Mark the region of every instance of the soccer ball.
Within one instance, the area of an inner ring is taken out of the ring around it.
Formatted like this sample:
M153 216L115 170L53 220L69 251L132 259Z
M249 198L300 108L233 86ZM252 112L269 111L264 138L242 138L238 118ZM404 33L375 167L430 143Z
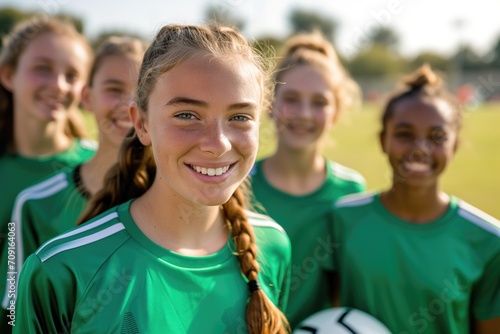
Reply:
M295 329L292 334L391 334L389 330L378 320L372 316L360 310L346 307L339 307L337 308L332 308L320 311L310 316L301 322Z

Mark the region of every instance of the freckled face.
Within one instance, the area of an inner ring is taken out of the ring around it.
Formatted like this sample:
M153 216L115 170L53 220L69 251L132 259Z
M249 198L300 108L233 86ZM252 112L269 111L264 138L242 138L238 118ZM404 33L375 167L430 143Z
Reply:
M138 130L139 136L144 145L151 144L157 167L157 175L155 183L160 183L172 196L203 205L219 205L226 202L246 177L256 159L258 145L259 116L261 104L261 87L256 75L256 69L250 64L240 59L215 59L211 57L198 56L184 61L160 76L150 96L143 131Z
M294 149L306 149L310 147L315 147L328 131L333 127L336 113L335 98L333 91L318 68L308 65L301 65L286 71L280 80L284 83L278 85L276 89L276 94L272 114L278 129L280 145Z
M396 105L392 117L387 121L385 133L381 135L383 150L387 155L393 170L394 182L398 182L405 186L437 186L438 178L452 159L455 152L457 140L457 130L453 123L453 111L450 105L441 99L430 99L412 98L401 102Z

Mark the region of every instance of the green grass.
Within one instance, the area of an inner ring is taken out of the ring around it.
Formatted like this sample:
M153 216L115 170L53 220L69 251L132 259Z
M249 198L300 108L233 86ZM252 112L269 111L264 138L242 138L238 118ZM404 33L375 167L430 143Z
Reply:
M460 146L455 157L442 177L441 184L444 191L459 197L496 218L500 218L500 132L498 128L500 124L500 104L490 104L465 113L464 118L464 125L460 135ZM331 134L324 149L324 153L326 157L359 171L366 179L369 190L385 189L390 186L391 178L390 168L385 156L382 152L378 140L378 132L380 128L380 109L374 106L366 106L361 110L343 115ZM264 120L262 127L259 157L265 157L272 153L275 148L274 134L271 126Z
M460 135L461 143L454 160L449 166L442 178L442 188L448 193L459 197L496 218L500 218L500 132L498 128L500 124L500 104L490 104L465 113L464 118L464 126ZM366 179L369 190L383 189L390 186L391 176L389 165L380 148L377 134L380 128L380 111L378 107L364 105L363 109L343 115L331 134L324 149L325 156L330 159L359 171ZM275 136L273 128L265 116L261 128L259 154L259 158L270 155L275 149ZM92 114L85 112L84 116L91 135L94 139L98 136Z

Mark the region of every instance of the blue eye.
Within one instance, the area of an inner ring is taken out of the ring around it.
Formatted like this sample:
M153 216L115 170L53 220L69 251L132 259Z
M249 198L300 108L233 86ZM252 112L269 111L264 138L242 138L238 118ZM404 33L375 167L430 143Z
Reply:
M189 120L196 119L196 116L193 114L189 112L182 112L177 114L173 117L184 120Z
M250 120L251 118L245 115L236 115L231 118L231 119L236 121L245 122Z

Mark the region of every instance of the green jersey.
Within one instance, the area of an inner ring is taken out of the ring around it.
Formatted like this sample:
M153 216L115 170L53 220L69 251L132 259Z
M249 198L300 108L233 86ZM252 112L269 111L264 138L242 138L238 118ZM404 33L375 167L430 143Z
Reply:
M331 161L326 161L326 177L322 186L310 194L295 196L275 188L266 179L262 170L262 161L258 161L250 173L252 189L256 200L263 207L265 212L284 228L290 238L292 245L292 270L289 303L287 309L287 316L292 328L308 316L327 307L331 307L333 293L331 285L331 275L327 272L331 271L331 263L328 259L333 252L331 236L328 235L329 228L326 216L334 202L343 195L360 192L365 189L365 180L358 172Z
M206 256L186 256L166 249L153 242L137 227L129 212L131 200L103 213L86 223L47 242L28 258L24 265L19 284L14 333L229 333L246 333L245 311L249 295L246 279L241 273L232 237L221 250ZM281 227L267 217L259 214L248 212L249 221L254 228L260 266L259 279L260 286L273 303L283 309L287 303L290 263L290 241Z
M393 333L438 334L446 333L463 334L469 333L472 319L485 320L500 316L500 222L468 204L452 196L448 211L435 221L424 224L415 224L399 219L388 211L380 202L380 193L361 196L348 196L337 202L331 216L335 242L339 247L334 256L336 269L340 272L341 305L357 308L370 313L384 323Z
M67 167L75 166L90 159L94 154L97 147L95 142L84 139L75 139L71 147L67 150L56 155L32 158L22 156L17 154L13 155L7 154L0 156L0 259L4 259L6 255L2 253L7 244L6 240L8 233L8 225L10 221L15 200L17 195L24 189L42 180L57 171ZM7 320L2 310L0 324L0 332L5 333L10 332L10 326L7 326ZM0 295L3 295L5 283L2 278L0 286ZM3 271L0 276L4 276ZM14 232L18 234L19 230Z
M39 183L25 189L17 196L14 206L11 221L16 232L14 245L15 257L11 262L15 265L15 270L8 270L8 243L4 244L0 266L2 275L9 277L8 272L21 272L21 268L25 259L46 241L74 227L78 218L87 205L89 195L82 189L80 175L80 165L75 168L69 168ZM0 283L2 293L2 308L7 309L9 300L9 289L6 284L6 279L2 279Z

